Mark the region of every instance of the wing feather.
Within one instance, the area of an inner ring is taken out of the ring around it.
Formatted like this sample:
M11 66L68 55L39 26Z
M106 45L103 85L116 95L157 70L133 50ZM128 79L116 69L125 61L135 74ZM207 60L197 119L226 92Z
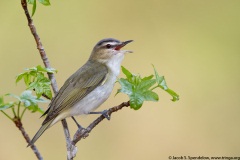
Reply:
M45 124L56 117L63 110L65 110L71 107L82 99L93 90L98 86L102 84L106 79L108 71L107 67L104 65L100 63L96 62L88 61L85 65L75 72L73 75L69 77L56 95L52 100L50 104L49 105L49 109L43 114L48 114L46 118L43 123L44 124Z

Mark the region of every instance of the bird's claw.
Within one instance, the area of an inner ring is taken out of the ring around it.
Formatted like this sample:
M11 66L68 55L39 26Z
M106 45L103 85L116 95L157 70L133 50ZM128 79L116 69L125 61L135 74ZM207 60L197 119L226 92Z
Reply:
M103 112L102 110L102 115L108 120L110 120L111 117L110 116L108 113L108 110L104 110Z

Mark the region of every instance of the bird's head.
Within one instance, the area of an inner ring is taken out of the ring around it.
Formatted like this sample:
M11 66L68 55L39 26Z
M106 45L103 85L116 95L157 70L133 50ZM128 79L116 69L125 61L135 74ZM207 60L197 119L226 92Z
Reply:
M93 49L92 54L91 52L90 60L95 60L102 63L106 63L112 60L123 59L125 53L131 52L133 51L125 50L121 50L124 46L133 41L133 40L124 41L122 42L116 39L110 38L106 38L108 39L104 39L98 42Z

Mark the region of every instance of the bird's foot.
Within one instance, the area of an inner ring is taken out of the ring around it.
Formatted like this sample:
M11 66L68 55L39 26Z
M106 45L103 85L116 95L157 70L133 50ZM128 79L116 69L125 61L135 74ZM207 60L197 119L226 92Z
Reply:
M105 111L97 112L89 112L89 114L102 114L106 119L110 120L110 115L108 114L108 110L103 110Z
M104 112L103 110L101 114L107 119L110 120L111 117L110 116L108 113L108 110L104 110Z

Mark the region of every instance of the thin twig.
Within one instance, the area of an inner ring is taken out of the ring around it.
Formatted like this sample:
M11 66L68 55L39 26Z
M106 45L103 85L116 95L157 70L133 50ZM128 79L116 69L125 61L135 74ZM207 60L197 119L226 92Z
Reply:
M69 127L68 126L66 122L67 121L62 121L62 123L64 127L63 127L67 141L67 142L71 142L71 143L68 143L66 144L68 149L70 150L67 150L67 160L73 160L73 157L75 157L77 152L77 147L74 145L72 143L70 134L69 130L66 130L64 129Z
M45 94L43 92L42 96L49 100L51 100L51 98L50 98Z
M22 7L24 11L28 21L28 25L35 40L37 45L37 49L39 50L40 55L45 67L47 68L51 68L51 66L46 54L46 53L42 44L40 40L40 38L33 23L33 21L30 15L27 7L27 3L26 0L21 0ZM69 134L69 130L66 124L67 124L66 120L64 119L63 118L62 123L64 130L65 137L67 145L67 151L69 152L72 149L68 147L69 145L70 147L71 141L69 137L68 139ZM54 92L56 94L58 91L57 83L55 77L53 73L48 73L48 76L51 82L51 85Z
M20 115L20 109L21 101L19 101L18 106L17 113L17 117L21 116Z
M20 119L18 118L14 118L13 120L18 129L20 130L27 143L29 144L31 140L30 139L28 135L23 127ZM35 145L33 145L35 144L31 145L31 148L35 154L38 159L39 160L43 160L43 159L40 153Z
M12 111L14 115L14 117L17 117L15 110L14 106L13 108L12 106Z
M12 121L14 120L7 114L7 113L2 110L0 111L8 118Z
M22 118L24 114L27 109L27 107L25 107L21 114L21 116L19 117L22 121Z

